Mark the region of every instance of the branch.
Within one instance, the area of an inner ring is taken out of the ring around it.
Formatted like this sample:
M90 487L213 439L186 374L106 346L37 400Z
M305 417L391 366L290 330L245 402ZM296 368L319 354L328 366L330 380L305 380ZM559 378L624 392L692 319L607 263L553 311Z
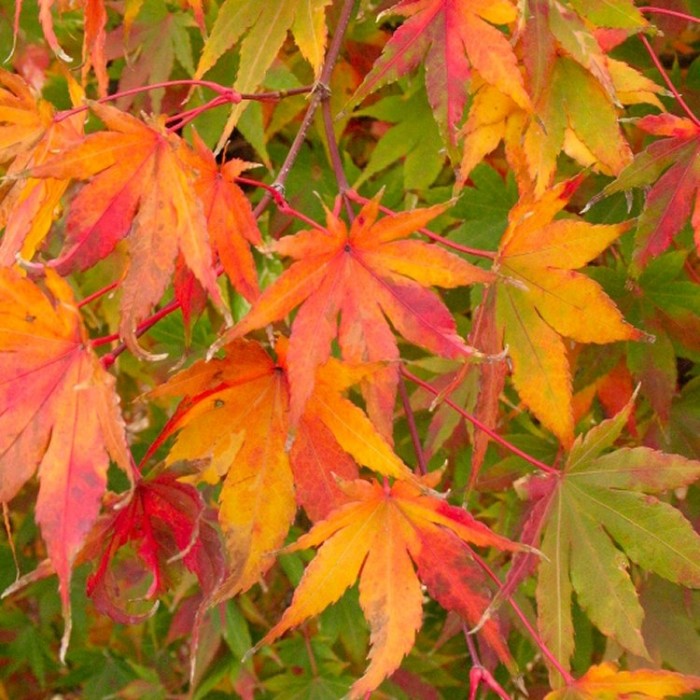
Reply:
M560 474L558 470L540 461L524 452L484 424L474 416L465 410L449 398L444 398L443 401L476 427L486 433L491 439L537 468L549 474ZM425 389L437 397L441 393L427 382L422 380L401 366L401 374L412 382Z
M319 79L313 89L310 102L300 127L276 178L272 185L279 193L283 194L286 181L293 166L299 154L318 107L327 97L331 75L339 54L350 19L355 2L355 0L344 0L337 27L326 55ZM266 194L257 206L254 212L256 218L263 212L271 200L270 196Z

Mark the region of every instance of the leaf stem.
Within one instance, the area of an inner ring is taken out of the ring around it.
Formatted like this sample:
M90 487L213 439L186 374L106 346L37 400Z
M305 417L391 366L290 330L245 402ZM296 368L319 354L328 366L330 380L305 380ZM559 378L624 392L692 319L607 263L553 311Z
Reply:
M174 299L161 309L153 314L138 325L135 335L137 337L141 336L160 320L179 308L181 304ZM126 348L125 343L121 342L115 349L101 358L102 363L105 368L109 367L114 363L116 359ZM120 335L117 333L92 340L92 346L97 347L120 339Z
M535 643L547 659L561 676L567 685L575 682L574 677L567 671L553 654L539 634L534 628L520 607L513 599L511 593L505 592L504 594L511 607ZM500 590L503 590L503 584L500 579L486 562L479 555L474 552L473 555L475 560L488 576L496 583Z
M110 292L119 286L121 280L118 280L98 290L92 294L86 297L77 303L77 307L80 308L90 303L96 299Z
M416 424L415 417L410 402L404 376L400 374L399 379L398 387L403 406L417 461L417 470L420 475L425 475L427 472L427 466L419 435Z
M655 66L660 73L662 78L680 106L687 115L694 125L700 128L700 121L692 111L676 88L664 67L654 51L648 39L643 34L638 36L646 48Z
M642 6L638 8L640 12L653 14L657 14L669 16L689 21L689 22L700 23L700 18L695 17L681 11L673 10L660 7L646 6Z
M218 93L219 98L225 98L222 103L236 103L240 102L242 98L240 94L234 90L211 81L190 79L176 79L178 80L166 81L132 88L109 95L93 101L99 103L104 103L122 98L128 96L138 94L152 90L176 86L184 86L205 87ZM85 104L69 110L61 111L55 115L54 121L58 122L89 109L89 104Z
M489 670L482 665L473 637L469 632L465 623L462 626L467 646L473 661L473 665L469 673L470 684L469 691L469 700L476 700L476 696L479 686L483 683L501 698L501 700L512 700L504 688L497 682Z
M338 187L339 194L345 206L349 222L354 219L354 213L349 199L345 194L351 189L347 179L335 135L331 111L330 98L330 90L322 99L322 114L324 129L328 146L331 163Z
M443 401L476 427L486 433L491 439L537 468L547 473L554 474L559 474L558 470L546 464L527 454L481 422L481 421L447 397ZM438 390L428 383L413 374L402 366L400 371L402 375L414 383L436 396L440 394Z

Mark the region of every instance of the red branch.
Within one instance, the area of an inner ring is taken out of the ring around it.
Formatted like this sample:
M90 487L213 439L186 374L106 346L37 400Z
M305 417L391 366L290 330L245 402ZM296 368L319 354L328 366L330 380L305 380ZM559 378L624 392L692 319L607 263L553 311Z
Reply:
M491 439L537 468L547 473L554 474L559 474L558 470L540 461L521 450L487 426L478 419L450 399L446 397L443 401L476 427L486 433ZM436 396L440 393L436 388L421 379L402 367L401 370L402 375L414 383Z
M676 88L667 72L656 55L649 41L644 35L640 35L640 39L646 48L653 62L660 73L662 78L682 109L696 126L700 128L700 120L696 117Z

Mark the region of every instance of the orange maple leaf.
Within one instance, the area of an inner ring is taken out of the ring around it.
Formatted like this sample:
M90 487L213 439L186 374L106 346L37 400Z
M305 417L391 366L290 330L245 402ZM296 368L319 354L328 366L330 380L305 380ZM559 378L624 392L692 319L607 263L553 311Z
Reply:
M216 282L206 220L201 203L194 193L196 172L189 164L189 147L177 136L166 131L158 124L151 126L111 106L95 103L90 107L111 130L90 134L78 145L64 149L57 157L30 170L32 177L45 177L90 179L72 201L66 224L66 249L51 265L63 274L78 269L86 269L111 252L122 238L128 238L130 263L122 284L120 333L131 350L143 356L136 340L135 329L160 299L172 274L178 252L201 285L221 308L225 305Z
M640 669L632 671L620 671L614 663L606 662L591 667L583 676L566 687L552 692L545 696L545 700L660 700L667 697L675 697L700 689L700 677L686 675L664 670Z
M36 518L47 546L49 557L58 575L66 625L62 649L64 655L70 631L70 608L69 587L72 566L99 512L110 456L129 474L131 465L113 377L106 372L90 347L69 287L55 273L48 271L44 291L13 269L2 269L0 275L0 388L0 503L10 501L39 466L40 485L36 508Z
M280 319L301 304L292 326L288 352L292 423L297 422L313 389L316 368L330 357L332 339L337 337L344 360L355 363L399 360L398 346L386 318L404 338L431 351L452 358L464 358L474 352L457 333L455 321L441 300L424 286L454 287L493 280L493 275L438 247L418 240L402 240L445 210L448 205L440 205L377 219L380 201L376 198L364 206L349 228L329 211L326 229L306 230L282 239L272 246L277 253L295 258L296 262L265 290L248 314L224 339L240 336ZM391 421L398 378L398 368L390 365L381 377L376 377L365 395L370 415L388 440L391 434Z
M259 294L256 265L250 250L250 245L262 245L262 239L249 201L235 180L245 170L256 165L234 158L219 166L210 150L195 132L194 136L195 158L191 163L198 173L195 187L204 209L213 250L217 253L225 272L236 290L249 301L255 300Z
M69 179L37 178L25 178L20 175L29 168L54 157L55 151L80 141L83 136L83 114L59 121L54 121L54 110L48 102L35 99L28 85L18 76L0 70L0 162L12 161L4 174L10 184L0 189L0 229L5 228L0 247L0 266L14 265L17 255L25 259L32 258L38 245L46 236L54 220L55 212L69 183ZM69 78L69 89L74 100L80 100L82 92Z
M628 228L628 224L594 225L572 218L552 220L564 207L580 181L581 177L558 184L536 202L518 204L510 211L509 224L498 250L495 267L512 282L496 284L496 321L513 362L513 381L523 402L532 410L536 417L567 446L573 441L573 422L571 376L566 350L561 335L582 343L606 343L622 340L641 340L644 334L625 322L618 309L597 283L576 270L598 255Z
M271 642L289 629L318 614L335 601L359 578L360 605L371 629L370 663L363 677L352 686L350 698L359 698L372 691L397 668L412 646L422 620L422 581L431 595L447 609L455 610L474 625L490 602L481 590L486 578L475 561L469 545L492 546L511 551L518 549L518 545L496 534L465 511L424 493L425 486L433 486L440 473L433 473L423 478L423 486L397 480L392 487L362 480L347 483L344 487L349 500L286 549L292 551L322 545L305 572L296 590L291 604L280 620L257 645L256 649ZM495 622L490 619L482 629L483 635L505 661L511 658Z
M209 465L202 478L215 482L223 480L219 516L230 560L230 571L217 596L222 600L255 584L275 560L268 555L281 547L296 512L297 499L314 518L323 517L336 504L344 500L333 475L350 478L357 476L355 460L385 475L412 480L413 475L373 427L363 411L340 393L364 375L336 361L320 369L315 390L299 425L297 439L290 452L286 445L290 428L288 408L289 396L285 355L287 339L281 338L277 345L277 362L256 342L238 340L225 347L226 358L197 363L151 393L156 397L182 395L186 397L149 451L149 456L168 436L179 433L166 461L210 459Z

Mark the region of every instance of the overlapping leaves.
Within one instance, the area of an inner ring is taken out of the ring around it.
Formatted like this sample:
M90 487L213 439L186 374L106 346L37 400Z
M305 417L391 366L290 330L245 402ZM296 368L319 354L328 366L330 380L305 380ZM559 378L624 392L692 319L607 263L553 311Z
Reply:
M286 340L279 339L276 361L257 343L237 340L225 348L225 358L196 364L153 392L153 397L186 396L153 448L171 435L179 433L167 461L207 459L210 464L202 478L215 482L222 481L219 516L230 561L229 573L217 596L226 597L250 588L275 561L270 555L281 547L300 502L314 519L324 516L343 499L335 480L339 477L352 478L358 475L356 461L388 476L413 479L411 473L372 426L365 414L341 394L365 374L366 370L353 371L334 361L321 369L314 390L302 416L291 452L286 447L292 426L290 422Z
M626 323L618 309L598 284L581 273L575 271L603 251L626 229L626 225L595 225L571 218L553 219L565 206L581 179L558 184L533 204L520 203L511 210L508 228L501 242L496 260L498 269L510 279L497 284L495 308L496 321L513 362L513 382L522 399L538 418L566 445L573 440L573 426L571 376L565 347L561 335L583 343L608 343L619 340L638 340L644 337L642 333Z
M298 420L313 389L316 368L330 357L332 341L337 337L344 359L355 363L399 360L397 343L386 318L404 338L433 352L452 358L467 358L473 351L457 333L454 319L437 295L425 287L432 285L454 287L493 280L494 275L437 246L407 237L446 209L445 204L379 218L379 200L374 198L364 206L350 227L329 211L326 227L303 231L272 244L273 250L296 260L260 297L251 310L226 337L237 337L281 319L301 304L292 324L288 355L292 422ZM390 418L395 398L398 373L396 364L375 378L367 393L370 415L387 437L391 435Z

